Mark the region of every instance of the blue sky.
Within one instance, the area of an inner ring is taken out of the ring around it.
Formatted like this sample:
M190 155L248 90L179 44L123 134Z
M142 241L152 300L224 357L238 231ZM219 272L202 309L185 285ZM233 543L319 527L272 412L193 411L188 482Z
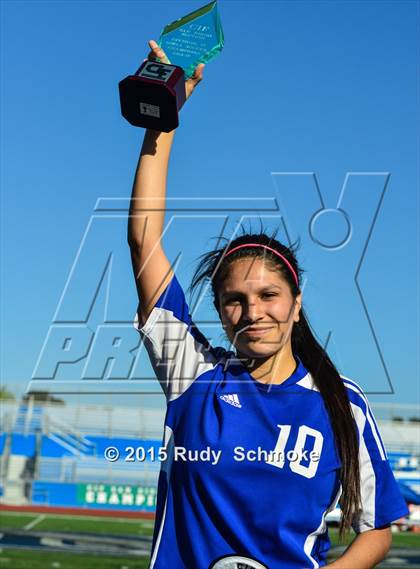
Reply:
M341 372L360 383L374 402L420 403L418 363L418 165L418 4L410 1L278 2L219 0L225 39L224 51L205 68L205 78L182 111L170 167L168 193L176 210L167 216L170 226L164 243L170 259L182 252L178 275L183 285L188 287L197 256L211 247L225 222L225 236L231 236L241 218L259 228L259 216L269 230L281 225L280 237L301 238L300 259L306 271L305 299L307 312L321 340L331 336L329 348ZM84 398L122 403L161 404L161 396L119 395L119 384L109 379L121 377L129 360L105 364L97 329L106 322L122 325L124 342L138 341L129 324L137 303L125 233L125 209L143 133L125 122L119 112L118 81L135 70L147 52L147 39L158 37L163 26L202 5L195 2L3 1L2 6L1 136L2 140L2 340L2 381L17 394L22 393L37 372L58 382L95 377L115 394ZM62 326L78 327L80 360L53 368L54 334L61 335ZM224 341L208 298L194 316L215 343ZM138 359L135 373L152 376L145 359ZM107 270L92 310L88 312L105 266ZM152 381L146 389L158 391Z

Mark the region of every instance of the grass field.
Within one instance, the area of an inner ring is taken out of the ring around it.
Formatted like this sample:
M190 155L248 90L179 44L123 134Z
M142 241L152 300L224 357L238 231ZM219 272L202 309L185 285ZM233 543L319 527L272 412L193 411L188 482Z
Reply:
M130 536L151 536L153 529L153 521L122 518L111 518L84 516L76 516L49 514L24 514L12 512L0 512L1 530L16 529L37 532L41 531L79 533L89 533L99 535ZM0 568L21 569L148 569L148 558L117 557L59 552L25 551L5 548L0 553ZM420 534L408 533L398 533L393 535L393 547L415 548L420 550ZM330 535L332 546L338 544L338 531L334 528L330 528Z
M408 548L415 548L420 550L420 534L416 534L411 532L402 532L393 534L393 547ZM331 542L331 547L338 545L338 530L335 528L329 528L329 534ZM346 542L345 541L342 545L348 544L353 540L355 536L353 531L350 537Z
M13 529L26 529L36 531L47 531L87 533L92 533L102 535L110 535L151 536L153 532L154 521L125 518L113 518L86 516L79 516L48 514L24 514L12 512L1 512L0 515L2 529L6 528Z
M90 555L62 553L43 553L31 551L29 552L6 549L0 555L0 567L7 569L112 569L148 569L148 559L139 559L115 557L109 557Z

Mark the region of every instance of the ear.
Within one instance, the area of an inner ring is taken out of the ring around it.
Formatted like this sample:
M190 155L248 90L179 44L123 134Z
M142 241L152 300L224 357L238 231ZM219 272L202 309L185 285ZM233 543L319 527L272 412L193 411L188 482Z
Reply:
M294 322L298 322L300 319L300 312L302 305L302 295L301 293L295 298L294 313L293 318Z

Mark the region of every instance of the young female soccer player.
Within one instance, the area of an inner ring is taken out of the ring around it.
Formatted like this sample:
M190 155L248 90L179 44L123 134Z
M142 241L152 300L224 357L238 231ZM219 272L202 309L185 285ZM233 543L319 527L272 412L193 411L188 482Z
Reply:
M342 513L341 534L352 526L357 535L345 553L328 567L347 569L370 569L387 555L391 542L390 523L408 513L392 473L378 429L364 393L356 383L340 376L330 359L313 336L303 310L299 267L293 250L262 233L253 235L245 233L224 247L205 254L193 278L192 289L209 278L216 309L227 336L236 351L212 347L193 324L182 289L160 244L163 228L167 168L174 133L146 132L133 190L128 235L139 298L138 327L167 400L164 443L169 454L160 471L156 520L150 569L299 569L325 566L329 542L325 516L340 503ZM202 64L185 84L188 97L202 78ZM150 42L151 58L165 56L155 42Z

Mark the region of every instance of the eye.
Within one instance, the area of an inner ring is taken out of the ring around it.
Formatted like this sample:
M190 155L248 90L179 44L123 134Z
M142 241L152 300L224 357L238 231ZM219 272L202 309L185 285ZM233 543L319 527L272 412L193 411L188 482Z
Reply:
M270 293L266 292L268 293L263 293L263 297L268 298L274 297L278 296L277 293L272 292Z
M235 305L240 304L240 299L238 298L233 297L225 300L224 304L227 305Z

